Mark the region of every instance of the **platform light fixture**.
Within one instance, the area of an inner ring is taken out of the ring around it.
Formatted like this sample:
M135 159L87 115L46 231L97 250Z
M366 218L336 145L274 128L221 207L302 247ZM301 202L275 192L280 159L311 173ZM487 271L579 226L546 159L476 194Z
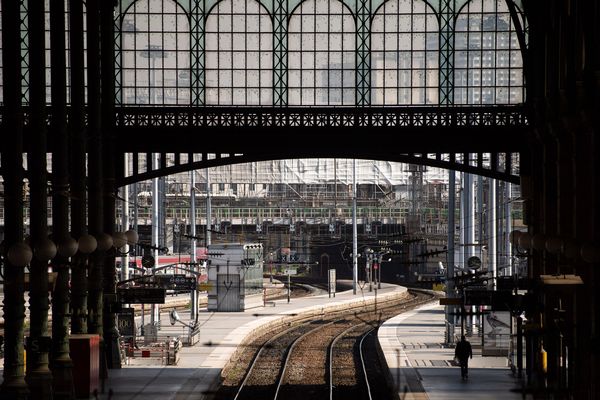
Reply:
M38 243L36 245L34 249L34 254L37 259L42 262L47 262L55 257L57 253L57 247L53 241L48 238L44 238Z
M124 247L127 243L128 241L125 232L115 232L112 238L114 247L118 249Z
M130 229L125 232L125 236L126 234L128 244L133 245L137 244L137 243L139 240L139 236L136 230Z
M105 233L100 233L97 238L97 242L98 244L97 249L100 251L106 251L113 247L113 237Z
M562 250L564 243L562 238L556 237L551 237L546 240L546 242L545 247L548 252L552 254L557 254Z
M98 245L97 241L95 237L89 234L83 234L79 239L79 251L84 254L89 254L95 251Z
M7 257L11 265L19 267L25 267L31 262L33 255L31 248L26 243L22 242L17 242L10 247L7 254Z
M58 254L63 257L67 258L71 257L76 254L77 250L78 250L79 246L78 242L70 236L57 245L57 250Z

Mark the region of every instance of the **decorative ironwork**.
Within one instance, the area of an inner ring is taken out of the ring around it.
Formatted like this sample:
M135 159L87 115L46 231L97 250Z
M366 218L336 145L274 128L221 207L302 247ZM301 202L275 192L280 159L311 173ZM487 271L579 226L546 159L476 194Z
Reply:
M122 104L123 100L122 95L122 48L121 50L122 42L122 34L123 12L122 8L123 4L122 2L119 2L119 12L116 13L114 20L114 52L115 68L114 72L115 86L114 84L115 92L115 104Z
M214 2L203 0L138 0L118 2L115 20L115 100L117 104L159 105L164 104L271 106L304 105L339 105L358 106L377 105L518 104L524 100L523 55L527 40L527 22L518 3L513 1L475 0L457 3L453 0L441 0L436 4L422 0L353 1L321 0L260 2L256 0L226 0ZM28 2L19 0L22 57L23 103L28 104Z
M371 82L370 77L371 73L370 64L370 42L371 8L371 0L357 0L357 5L356 16L357 24L356 28L357 32L356 43L357 47L356 52L356 105L363 106L371 104Z
M288 0L275 0L273 14L274 27L273 47L274 63L273 67L274 93L274 105L279 106L284 106L288 104L287 94L288 76L288 64L287 60L288 56L288 34L287 30L288 22Z
M454 73L453 69L454 43L454 11L455 0L440 0L440 62L439 64L440 68L439 72L440 80L440 104L448 105L453 103L453 79Z
M429 107L381 107L355 108L313 107L309 108L297 107L288 107L284 110L272 107L238 107L234 108L214 107L136 107L121 107L116 109L116 128L133 127L285 127L420 127L483 127L506 126L527 126L528 124L523 108L518 106L495 106L493 107L457 107L440 109Z
M22 91L22 100L23 104L29 104L29 50L28 7L28 0L20 0L21 16L20 24L21 38L21 71L22 81L21 85Z
M191 17L191 42L190 46L191 50L191 93L192 105L198 106L205 104L205 0L192 0Z

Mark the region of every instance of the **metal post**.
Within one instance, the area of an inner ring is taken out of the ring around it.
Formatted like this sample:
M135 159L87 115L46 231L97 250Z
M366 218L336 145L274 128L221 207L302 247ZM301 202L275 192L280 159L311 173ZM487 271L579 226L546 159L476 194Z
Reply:
M45 33L44 27L45 9L45 2L29 2L28 18L29 54L30 67L29 76L29 123L31 131L29 138L30 147L27 154L29 184L30 188L30 231L32 248L39 246L48 238L47 213L48 206L47 201L47 164L46 160L47 140L46 108ZM30 264L29 300L30 324L29 343L37 342L41 344L43 339L49 338L48 325L48 260L33 257ZM51 399L52 385L52 376L48 366L50 349L46 346L32 346L27 347L26 372L26 380L33 399Z
M522 343L523 339L522 330L522 317L519 315L517 318L517 365L518 377L521 378L523 370L523 347Z
M460 226L459 235L460 235L459 239L458 260L457 265L461 266L461 267L465 265L464 250L463 244L465 243L465 234L466 236L465 227L465 177L466 173L460 173L460 178L461 180L459 188L460 195L459 200L459 228Z
M353 159L353 173L352 206L352 216L353 238L353 251L352 255L353 269L353 294L357 294L358 268L358 256L357 251L358 247L357 240L357 215L356 182L356 161L357 160Z
M112 238L115 232L117 187L116 182L117 173L116 169L119 165L119 174L122 174L123 158L117 156L114 131L115 123L114 103L115 99L115 86L114 79L115 75L114 16L114 6L113 2L102 1L100 8L101 60L101 126L103 145L102 162L103 176L103 231ZM103 316L105 367L110 368L121 368L121 362L118 338L117 317L115 312L116 298L116 276L115 261L116 251L113 246L105 255L103 262L103 272L104 276L102 293L103 299ZM107 371L103 371L101 377L105 378Z
M512 222L512 218L511 214L512 210L512 204L511 200L512 194L512 184L508 182L505 182L505 195L504 199L505 209L505 226L504 230L505 242L504 248L505 247L506 260L505 265L508 265L507 272L508 276L512 276L515 271L513 268L512 255L512 245L509 239L509 233L511 232Z
M449 170L448 201L448 223L447 246L448 251L447 256L446 281L446 297L450 298L454 297L454 257L455 221L456 186L455 179L455 170ZM447 331L446 340L446 344L450 345L454 343L454 324L451 322L450 313L453 307L449 306L445 306Z
M328 297L331 298L331 275L328 270L327 273Z
M123 205L122 210L122 231L125 232L129 229L130 220L129 222L129 185L124 185L122 188ZM123 246L124 254L121 260L121 280L125 280L129 279L129 245L126 243L124 247ZM129 171L129 154L125 152L124 157L124 175L128 177Z
M488 177L488 250L489 270L492 274L492 282L488 287L492 288L492 290L496 290L497 266L497 233L496 210L496 189L497 181Z
M192 264L191 268L195 273L196 269L196 238L195 240L196 232L196 215L195 192L195 177L196 171L192 170L190 173L190 236L192 236L190 260ZM196 287L190 292L191 312L191 317L192 321L197 321L198 317L198 292ZM195 323L191 325L195 327ZM197 278L194 273L194 278Z
M209 169L208 167L206 170L206 183L207 187L206 208L206 246L208 247L211 243L212 216L211 201L211 185Z
M153 185L152 196L152 244L154 247L153 254L155 262L155 266L153 269L153 273L156 266L157 266L159 254L158 252L159 242L159 178L154 178L152 181ZM154 327L158 322L158 308L156 304L151 304L151 313L150 324ZM159 169L159 154L155 152L152 156L153 170Z
M287 302L290 303L290 299L291 285L290 272L288 267L288 283L287 298Z
M1 0L2 11L0 15L2 22L2 55L3 61L2 74L4 111L3 116L3 130L10 133L10 146L2 146L2 171L4 183L4 245L3 256L5 256L4 269L4 300L3 315L5 323L4 332L4 360L3 381L0 388L0 397L20 400L28 398L28 391L24 378L24 321L25 317L24 294L24 276L25 270L22 265L13 265L6 255L9 247L23 241L23 175L23 109L21 95L21 62L20 19L20 2L12 0Z
M378 289L381 289L381 274L382 264L383 260L381 255L380 254L378 263L378 267L377 276L378 274L377 285Z
M477 238L477 243L479 246L479 252L478 256L482 259L483 246L482 245L484 241L484 229L485 225L484 212L484 202L483 198L484 190L484 177L480 175L477 178L477 186L476 203L478 220L477 223L478 227Z
M71 82L70 93L70 113L69 117L70 133L70 157L71 199L71 233L76 241L87 232L86 162L85 113L84 107L85 105L84 42L83 28L84 24L83 0L70 0L69 8L70 78ZM78 252L72 259L71 282L71 334L84 334L88 332L87 320L88 286L87 276L88 268L88 256Z
M367 265L366 263L367 269L367 276L369 283L369 292L373 292L373 257L372 250L368 249L367 248L368 253L367 254Z
M66 90L65 25L65 2L61 0L51 0L50 5L51 31L51 56L53 68L51 69L52 99L53 110L52 129L55 136L56 146L53 152L52 165L53 174L52 179L52 217L53 235L58 246L70 239L69 230L69 175L68 167L69 139L67 128ZM53 391L56 399L71 399L74 395L74 391L72 371L72 363L69 350L69 284L70 276L69 272L68 257L59 253L53 264L53 271L58 273L52 297L52 347L50 364L53 376Z
M475 213L473 176L471 174L465 173L464 175L465 179L464 186L464 202L465 208L463 225L465 233L464 248L463 247L464 255L464 260L465 264L469 257L474 256L474 247L473 247L475 235Z
M100 63L99 10L100 5L98 0L88 0L86 4L87 44L87 63L88 127L87 131L88 141L88 224L91 234L99 239L103 232L103 200L102 157L101 112ZM88 281L88 333L101 335L101 349L103 349L103 308L102 287L105 250L98 248L89 257L90 263Z

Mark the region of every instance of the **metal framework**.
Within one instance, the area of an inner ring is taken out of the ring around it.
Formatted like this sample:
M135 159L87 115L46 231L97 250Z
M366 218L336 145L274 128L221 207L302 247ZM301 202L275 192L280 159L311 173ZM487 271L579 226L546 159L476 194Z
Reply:
M115 103L126 105L233 105L279 107L301 105L314 106L339 105L359 107L370 106L477 104L521 104L524 98L523 58L521 52L527 40L526 34L527 24L518 3L493 0L443 0L435 4L420 0L304 0L276 0L271 3L257 0L192 0L188 2L171 0L124 0L119 3L115 17ZM21 31L23 94L24 105L28 103L28 21L27 2L21 0Z
M284 110L276 107L241 107L237 108L179 107L171 107L167 109L159 107L146 107L142 108L122 107L116 109L116 130L126 129L130 127L181 128L221 128L225 127L248 128L267 127L272 128L309 127L346 127L350 128L385 127L404 128L427 127L453 128L460 127L476 127L485 130L486 127L506 127L515 126L522 127L528 124L523 108L518 106L506 107L456 107L445 109L426 107L392 107L347 108L323 107L316 108L288 107ZM398 138L403 137L400 129L397 133Z
M288 0L275 0L274 4L273 19L274 23L273 48L274 52L273 65L274 103L275 106L286 106L288 103L287 95L288 77L287 71L288 67L287 63L288 45L287 47L288 4Z
M370 105L370 92L371 84L370 77L371 73L370 62L370 31L371 23L370 19L371 9L371 0L357 0L356 21L357 19L357 34L356 41L357 45L356 56L356 91L357 105L362 106Z
M23 104L29 104L29 41L28 18L28 2L25 0L21 0L20 3L21 12L20 27L21 35L20 39L21 43L21 68L22 80L21 84Z
M454 8L455 0L442 0L440 3L440 64L440 104L448 105L453 103L453 56L454 52L453 45L454 45L453 24L455 12Z
M359 109L324 107L313 108L289 107L284 110L278 107L210 108L175 108L166 113L161 108L117 108L117 129L124 150L133 153L132 158L137 161L139 152L160 152L162 163L159 168L134 164L131 174L123 177L119 184L127 184L163 175L220 165L254 161L308 157L357 157L413 163L465 171L517 183L519 182L518 138L529 125L522 108L513 106L491 107L454 107L450 108L408 107L401 108L373 107ZM291 146L282 145L281 133L302 135L303 140ZM465 142L478 152L469 154L459 153ZM185 151L190 148L204 148L206 153L193 155ZM368 135L369 140L349 140L348 135ZM417 138L427 136L431 141L425 147ZM488 153L492 149L504 148L506 153ZM420 149L436 147L436 152L424 153ZM224 143L221 139L225 134L228 140ZM167 161L166 154L171 154L171 161ZM160 139L169 136L169 142Z
M411 164L423 165L448 169L485 176L495 179L506 181L515 184L520 184L518 165L519 161L519 153L510 152L502 153L492 153L395 153L391 155L386 155L386 160ZM225 165L269 160L289 156L289 152L284 151L276 153L270 153L259 155L200 153L161 153L159 157L162 163L159 167L155 168L149 163L143 163L139 153L132 153L133 169L130 175L121 178L117 183L121 186L144 181L161 176ZM296 153L296 157L302 156Z
M191 19L191 34L190 36L191 42L190 46L191 50L191 77L192 105L199 106L205 104L205 0L192 0Z
M166 105L191 104L190 72L190 18L182 7L170 0L139 0L130 5L122 17L121 29L121 55L122 77L121 90L124 104L141 105L155 104Z
M115 16L115 74L116 132L126 145L138 140L151 151L161 143L144 143L144 129L152 138L160 139L160 132L184 143L209 144L218 153L213 137L226 130L236 140L246 132L255 142L264 143L293 128L316 128L322 143L332 143L327 151L334 152L340 140L347 142L347 133L372 128L380 129L382 140L402 141L404 148L413 148L412 154L420 154L414 146L413 133L427 131L440 146L428 163L455 164L441 158L442 152L456 153L456 143L467 140L482 152L487 151L483 139L493 134L511 135L528 125L523 107L524 91L521 48L526 41L526 23L517 4L493 0L443 0L436 4L420 0L357 0L353 2L333 0L276 0L271 3L254 0L192 0L188 2L169 0L121 1ZM21 38L23 103L28 104L28 58L27 2L21 1ZM257 160L284 154L275 150L281 145L253 147L249 139L243 139L239 157ZM370 151L369 156L394 158L393 151ZM123 178L121 184L142 179L148 172ZM191 170L194 159L178 164L177 169ZM516 174L499 171L504 179L516 181ZM327 156L324 151L315 149L314 156ZM478 168L477 163L465 167L457 163L456 168ZM173 171L162 164L164 175ZM419 162L426 158L416 156L411 162ZM460 105L441 109L433 106ZM303 156L312 156L304 147ZM479 173L490 173L483 168Z
M452 84L455 104L518 104L523 102L524 96L524 86L522 68L522 55L515 24L511 19L510 11L505 1L494 1L474 0L465 4L457 14L453 30L454 44L454 63L452 69L454 75Z

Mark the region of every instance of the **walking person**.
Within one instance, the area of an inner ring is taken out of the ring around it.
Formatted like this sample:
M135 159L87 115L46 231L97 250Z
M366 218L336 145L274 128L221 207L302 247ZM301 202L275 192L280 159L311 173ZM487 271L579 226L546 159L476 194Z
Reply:
M459 361L461 369L461 375L463 380L468 379L468 361L470 357L472 360L472 348L470 342L466 340L465 336L463 334L461 337L461 341L457 343L455 350L455 358Z

